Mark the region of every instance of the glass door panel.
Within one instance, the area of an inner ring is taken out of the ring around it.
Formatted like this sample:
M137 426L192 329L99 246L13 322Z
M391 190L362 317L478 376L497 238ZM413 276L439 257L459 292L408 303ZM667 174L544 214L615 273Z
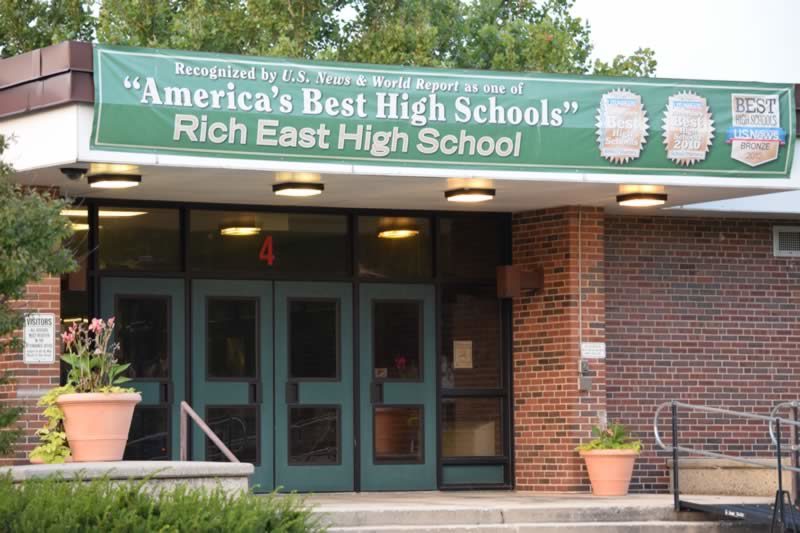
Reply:
M275 354L276 485L288 490L311 491L350 491L354 489L353 402L352 285L345 283L287 283L276 283L275 311L276 315Z
M100 313L104 318L116 316L115 341L120 343L118 360L132 364L127 375L134 380L129 384L142 393L142 401L135 410L124 458L128 460L165 460L178 458L179 445L179 403L185 396L184 280L166 279L117 278L105 277L100 280Z
M270 282L217 280L197 280L192 283L192 406L240 461L255 464L253 482L257 490L271 490L273 483L272 454L272 324L272 288ZM200 429L193 426L193 457L199 460L226 461L225 457Z
M361 490L431 490L436 488L436 421L434 288L428 285L362 284L360 288L360 326Z

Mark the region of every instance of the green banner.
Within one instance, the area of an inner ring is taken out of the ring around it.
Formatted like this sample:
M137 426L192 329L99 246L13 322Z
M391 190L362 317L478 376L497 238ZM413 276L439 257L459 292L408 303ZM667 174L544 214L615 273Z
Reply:
M316 62L97 45L94 52L95 109L91 145L93 149L229 158L467 170L477 175L500 171L545 171L660 174L762 178L785 178L790 174L795 137L793 85L600 77L437 69Z

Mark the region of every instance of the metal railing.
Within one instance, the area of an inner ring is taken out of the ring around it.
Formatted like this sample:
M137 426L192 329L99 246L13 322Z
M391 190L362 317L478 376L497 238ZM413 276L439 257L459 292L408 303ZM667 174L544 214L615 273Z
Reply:
M659 405L655 412L653 422L654 437L659 447L672 453L673 465L673 487L674 505L676 512L681 510L679 482L679 451L707 457L724 459L763 467L764 463L745 457L724 454L680 445L679 436L678 407L691 411L722 415L766 422L771 441L775 448L775 461L778 488L773 509L772 528L779 522L786 525L786 499L791 516L791 524L797 524L794 516L795 508L791 503L791 496L783 488L783 471L789 471L800 473L798 462L800 447L798 443L798 430L800 422L797 417L800 401L784 402L777 404L768 415L739 412L720 408L688 404L676 401L670 401ZM793 443L791 446L793 463L790 467L783 464L783 457L781 429L782 425L793 428ZM665 444L661 436L658 425L660 415L668 405L671 411L672 445ZM777 413L790 406L794 414L794 420L778 417ZM799 477L795 476L795 484Z
M188 419L191 418L203 432L217 447L225 456L231 462L238 463L240 462L230 450L209 427L205 422L191 407L186 401L181 401L180 406L180 461L188 461L188 440L189 436L188 425Z

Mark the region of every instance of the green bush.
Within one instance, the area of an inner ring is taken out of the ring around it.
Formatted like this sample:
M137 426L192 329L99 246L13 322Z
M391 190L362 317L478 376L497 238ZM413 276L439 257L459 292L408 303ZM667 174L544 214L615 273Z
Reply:
M285 533L318 532L325 531L300 498L291 496L241 494L234 496L227 495L220 490L210 491L181 487L160 492L157 497L147 493L142 482L113 483L106 479L78 483L57 478L30 480L15 486L9 476L0 477L0 531L17 533L76 532L96 531L109 532L277 532Z

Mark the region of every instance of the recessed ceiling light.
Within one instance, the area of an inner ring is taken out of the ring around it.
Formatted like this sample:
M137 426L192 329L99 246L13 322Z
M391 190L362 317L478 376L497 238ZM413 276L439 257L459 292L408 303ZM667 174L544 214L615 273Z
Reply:
M78 231L88 231L89 227L89 223L72 223L71 226L72 230L77 232Z
M668 195L664 193L638 192L617 195L617 201L620 206L629 207L650 207L664 205L668 199Z
M280 196L299 197L307 197L319 195L324 191L324 184L316 182L282 182L284 183L273 184L273 193Z
M407 228L399 228L395 229L389 229L383 230L378 233L378 238L391 239L401 239L413 237L419 235L419 230L415 229Z
M231 225L233 226L224 226L220 228L220 234L224 236L237 236L237 237L258 235L261 231L261 227L255 226Z
M60 215L70 217L88 217L88 209L77 209L67 208L60 211Z
M487 188L460 188L458 189L449 190L444 193L447 200L452 202L473 203L488 201L494 199L496 193L495 189Z
M92 188L121 189L134 187L140 185L142 179L141 175L107 174L99 174L95 175L87 176L88 185Z
M148 213L144 211L120 210L110 210L100 209L97 215L102 218L123 218L140 216ZM73 217L79 217L83 218L88 216L88 210L84 209L71 209L63 209L59 212L62 216Z

